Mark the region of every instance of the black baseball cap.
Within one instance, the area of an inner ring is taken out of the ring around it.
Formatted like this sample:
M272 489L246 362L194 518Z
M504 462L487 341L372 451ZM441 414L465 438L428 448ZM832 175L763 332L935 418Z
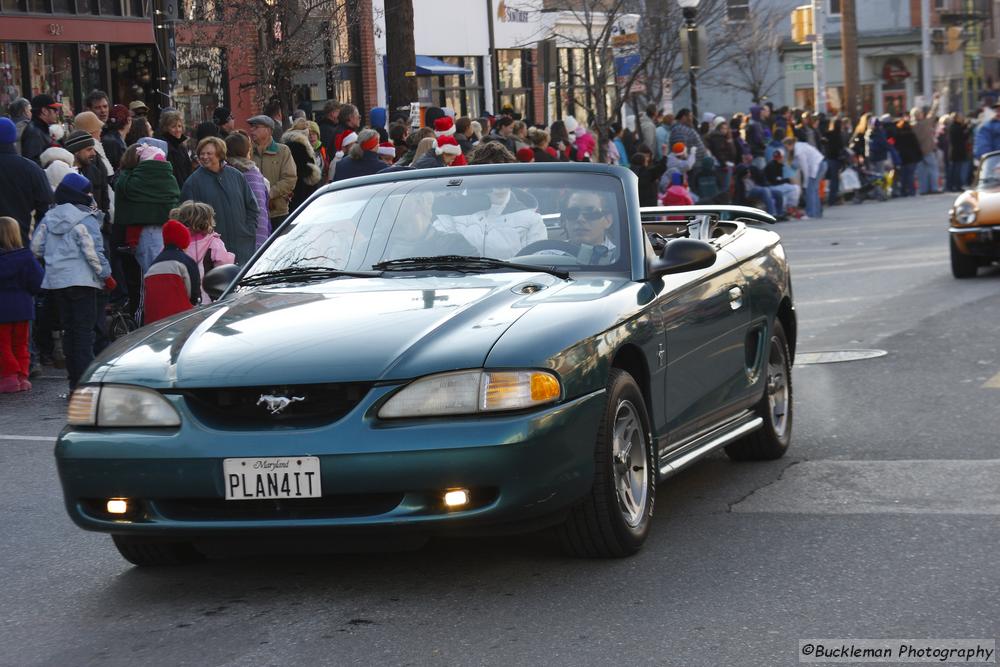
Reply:
M44 108L57 109L57 110L62 108L62 104L56 101L51 95L45 94L41 94L34 96L31 100L31 108L37 110Z

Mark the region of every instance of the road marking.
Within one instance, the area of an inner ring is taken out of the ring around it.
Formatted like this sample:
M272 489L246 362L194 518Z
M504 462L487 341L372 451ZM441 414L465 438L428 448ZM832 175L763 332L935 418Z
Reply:
M982 384L982 388L1000 389L1000 373L998 373L994 376L983 385Z
M12 435L0 434L0 441L8 440L9 441L33 441L54 442L56 438L55 436L30 436Z
M947 514L1000 515L1000 486L996 482L1000 472L1000 460L908 460L886 461L827 461L804 461L788 467L777 481L756 491L731 507L733 512L843 515L848 514Z
M932 262L926 262L895 265L888 265L874 266L862 268L848 268L837 271L823 271L814 273L804 270L798 271L799 275L805 274L804 277L808 278L812 278L851 273L857 273L878 272L894 270L909 270L942 266L948 265L948 261L934 261ZM794 264L791 268L795 269Z

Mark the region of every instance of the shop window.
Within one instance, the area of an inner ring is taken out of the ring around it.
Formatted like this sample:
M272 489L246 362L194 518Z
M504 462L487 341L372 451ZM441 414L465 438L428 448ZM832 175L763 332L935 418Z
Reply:
M422 103L438 106L452 108L458 116L480 117L483 110L484 91L482 81L482 58L471 56L446 56L438 58L446 63L471 70L471 74L420 77L418 94Z
M74 73L73 58L74 44L46 44L32 43L28 45L29 51L29 72L32 96L43 93L49 94L62 103L64 116L74 115L74 101L80 98L74 86Z
M52 6L52 12L56 14L76 14L76 4L75 0L52 0L51 4Z
M177 47L178 79L172 91L172 98L175 107L182 112L187 125L192 127L201 122L211 120L214 110L219 106L225 106L225 93L226 81L224 49L215 47Z
M81 89L85 95L94 89L106 90L104 73L105 61L105 46L98 44L79 44L78 48L81 76Z
M496 51L499 83L498 96L498 108L503 109L506 105L510 105L516 114L521 114L524 119L534 120L532 61L533 50L524 49L502 49Z
M0 10L4 13L17 13L24 12L24 5L23 0L0 0Z
M21 49L19 44L0 42L0 114L8 114L7 108L16 98L24 96L22 91L23 81L23 72L21 64Z
M27 0L27 8L29 13L44 13L46 14L51 13L51 8L49 0Z
M154 76L156 65L154 50L150 47L135 45L114 45L109 47L109 57L111 65L111 82L108 91L115 103L127 104L134 99L147 100L156 99L153 94L156 89L156 82Z

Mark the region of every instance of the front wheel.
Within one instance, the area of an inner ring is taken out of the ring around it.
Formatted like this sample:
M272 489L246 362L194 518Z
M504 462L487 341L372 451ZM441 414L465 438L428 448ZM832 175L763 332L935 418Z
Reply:
M196 550L192 544L187 542L174 542L121 535L112 535L114 544L122 557L137 566L164 566L190 564L204 559L203 554Z
M950 256L952 273L955 278L960 279L970 278L976 276L979 264L976 258L961 252L958 248L953 237L950 241Z
M649 421L641 390L631 375L619 369L611 369L607 387L608 401L595 444L595 472L591 491L571 512L565 523L557 528L563 548L568 554L579 557L622 557L632 555L640 549L648 534L654 507L657 474L655 453L651 440Z
M780 321L775 319L769 343L764 393L756 408L756 412L764 420L761 428L724 448L730 459L737 461L760 460L774 460L782 457L787 450L791 438L793 414L791 371L791 357L786 336Z

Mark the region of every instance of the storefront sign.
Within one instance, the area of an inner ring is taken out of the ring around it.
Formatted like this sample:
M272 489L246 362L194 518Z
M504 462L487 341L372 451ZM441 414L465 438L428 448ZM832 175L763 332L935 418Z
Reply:
M54 36L61 36L64 31L63 25L55 23L49 23L48 26L48 34Z
M886 83L892 84L899 83L910 77L910 73L902 62L898 58L893 58L886 61L883 67L882 75Z

